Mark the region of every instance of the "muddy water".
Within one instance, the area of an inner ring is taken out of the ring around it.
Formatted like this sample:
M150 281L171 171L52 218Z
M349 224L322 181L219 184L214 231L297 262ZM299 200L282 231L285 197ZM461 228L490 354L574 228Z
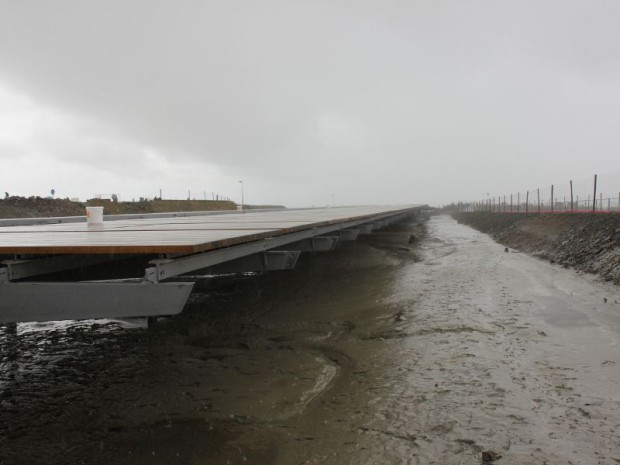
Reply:
M374 455L383 440L366 436L366 425L373 417L374 390L390 377L383 369L391 355L384 339L401 313L400 305L386 303L399 273L417 258L409 239L412 232L421 236L421 226L409 223L353 243L346 243L332 253L305 257L294 272L210 280L199 283L182 315L158 325L154 330L131 328L117 324L19 325L17 331L2 327L0 454L0 463L103 463L161 464L249 463L355 463Z
M620 462L620 370L617 289L503 249L485 236L445 218L433 218L429 225L429 233L417 248L408 243L411 231L420 236L419 225L409 224L344 246L331 254L306 257L293 272L200 282L184 313L150 330L107 324L43 329L19 325L16 333L3 328L0 391L0 463L189 464L478 464L484 450L503 455L500 464L551 463L614 464Z

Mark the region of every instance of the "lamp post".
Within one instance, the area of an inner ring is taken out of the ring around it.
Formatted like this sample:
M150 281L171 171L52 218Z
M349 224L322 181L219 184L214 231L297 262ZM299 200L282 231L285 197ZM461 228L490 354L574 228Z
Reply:
M239 182L241 185L241 210L245 209L244 208L244 183L241 179Z

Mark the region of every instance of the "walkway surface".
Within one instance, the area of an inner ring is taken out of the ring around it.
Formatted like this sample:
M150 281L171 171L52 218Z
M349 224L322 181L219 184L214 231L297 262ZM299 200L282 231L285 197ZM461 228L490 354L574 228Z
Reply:
M265 212L250 212L199 216L165 217L159 216L152 218L106 221L100 226L90 226L85 223L69 223L28 226L10 226L0 228L0 253L27 253L31 254L64 253L196 253L271 237L301 230L402 210L406 207L389 207L363 206L314 209L284 210Z

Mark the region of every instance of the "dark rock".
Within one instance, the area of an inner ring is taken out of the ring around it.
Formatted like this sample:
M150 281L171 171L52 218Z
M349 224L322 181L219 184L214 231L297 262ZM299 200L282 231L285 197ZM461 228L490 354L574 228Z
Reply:
M481 454L481 459L483 464L487 464L495 461L501 457L500 455L493 451L483 451Z

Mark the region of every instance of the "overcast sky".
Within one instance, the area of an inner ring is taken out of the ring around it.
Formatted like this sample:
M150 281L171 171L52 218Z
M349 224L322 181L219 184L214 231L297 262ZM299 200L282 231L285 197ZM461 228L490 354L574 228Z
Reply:
M213 191L240 201L240 180L244 180L246 202L288 205L441 203L482 198L483 193L503 194L598 173L619 173L620 169L620 0L521 0L511 1L439 0L284 0L141 0L0 0L0 191L18 195L46 195L52 187L60 197L90 198L96 194L118 193L122 200L157 196L162 188L164 198L209 197Z

